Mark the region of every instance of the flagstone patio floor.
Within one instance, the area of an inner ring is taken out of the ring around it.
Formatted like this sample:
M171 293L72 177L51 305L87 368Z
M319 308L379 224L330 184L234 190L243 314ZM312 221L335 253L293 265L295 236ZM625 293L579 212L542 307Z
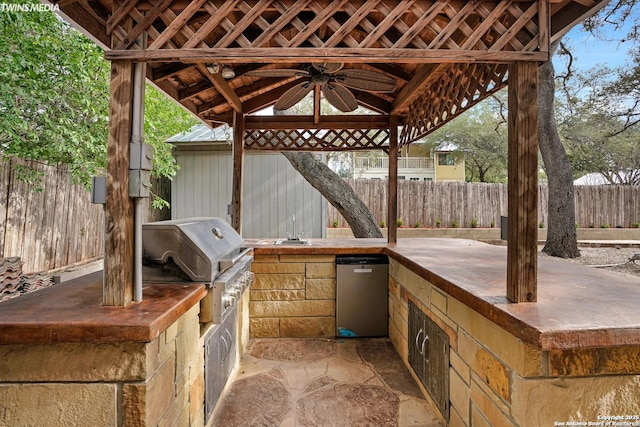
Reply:
M388 338L360 338L356 339L267 339L251 340L248 349L242 358L236 375L228 385L209 424L213 426L239 427L256 426L300 427L323 426L410 426L439 427L443 425L433 407L422 395L418 387Z

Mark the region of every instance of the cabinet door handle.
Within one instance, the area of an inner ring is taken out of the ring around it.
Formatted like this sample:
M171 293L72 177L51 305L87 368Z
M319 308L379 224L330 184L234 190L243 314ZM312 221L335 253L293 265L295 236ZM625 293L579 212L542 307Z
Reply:
M425 343L429 341L429 336L425 334L425 337L423 341L422 340L421 350L421 354L424 355L425 347ZM426 360L430 359L429 358L427 354Z
M418 344L420 334L424 333L422 327L417 334L415 339L415 343L416 349L418 349L420 355L423 355L423 353L424 352L420 351L420 348Z

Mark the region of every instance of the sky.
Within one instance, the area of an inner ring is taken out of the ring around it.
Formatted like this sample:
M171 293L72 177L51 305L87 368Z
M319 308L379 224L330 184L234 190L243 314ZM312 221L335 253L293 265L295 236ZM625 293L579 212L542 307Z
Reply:
M628 51L632 46L630 42L622 43L618 41L605 41L584 30L582 25L578 25L564 36L563 41L568 47L574 57L574 66L579 71L585 71L597 65L607 65L611 68L620 66L624 66L628 59ZM627 23L621 31L616 31L610 26L602 27L603 34L603 38L615 40L620 40L625 36L631 23L627 19ZM559 57L554 62L557 71L563 68L565 65Z

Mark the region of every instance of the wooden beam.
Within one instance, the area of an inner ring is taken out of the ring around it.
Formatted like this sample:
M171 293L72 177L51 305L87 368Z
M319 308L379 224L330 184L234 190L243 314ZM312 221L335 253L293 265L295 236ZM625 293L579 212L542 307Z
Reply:
M320 116L318 124L314 124L314 116L247 116L245 119L245 130L286 130L309 129L333 129L337 130L346 129L387 129L389 126L389 116L383 115L345 115L343 116L333 115Z
M152 76L151 80L155 82L173 77L180 73L196 66L195 64L167 63L169 64L164 64L155 68L152 68Z
M538 226L537 209L538 187L538 128L537 121L538 111L537 107L538 89L538 65L534 63L517 62L509 66L508 103L508 230L507 239L508 246L507 259L507 298L513 302L535 302L537 298L537 240Z
M550 42L554 41L561 37L572 29L576 25L588 17L596 13L610 2L602 0L597 0L595 1L575 1L569 2L562 10L554 12L551 19Z
M397 230L398 226L397 221L397 213L398 201L397 197L398 177L398 122L396 116L391 116L389 130L389 164L388 187L388 221L387 225L388 229L388 243L397 243Z
M72 25L76 29L98 44L101 48L106 49L111 47L111 38L107 33L105 29L105 23L98 18L93 11L90 13L80 4L75 2L67 5L61 5L61 9L57 12L64 20Z
M420 66L415 74L414 78L407 83L400 92L394 101L392 107L392 114L406 111L411 103L423 93L423 89L432 84L443 73L450 68L445 64L436 65L434 64L425 64Z
M386 115L390 114L392 103L382 98L377 94L353 89L351 90L357 100L359 106L363 106L373 111L381 114Z
M242 107L242 102L234 91L220 73L210 73L206 68L204 64L199 64L198 68L201 74L207 78L215 87L233 109L238 112L243 112Z
M111 75L108 143L107 180L107 194L105 208L105 219L106 227L105 234L103 304L109 306L127 306L133 299L133 246L134 236L133 217L133 203L129 195L129 146L131 139L131 133L133 102L133 61L113 61L111 65Z
M240 234L242 234L242 214L243 184L244 154L245 115L240 112L234 110L233 115L233 166L232 189L232 227Z
M466 63L470 62L507 63L514 61L524 61L541 62L548 59L548 55L543 52L489 51L469 50L421 49L348 48L221 48L134 50L116 49L104 53L107 60L130 59L140 62L172 62L201 63L216 62L232 64L237 63L245 63L249 60L254 63L328 62L373 63Z

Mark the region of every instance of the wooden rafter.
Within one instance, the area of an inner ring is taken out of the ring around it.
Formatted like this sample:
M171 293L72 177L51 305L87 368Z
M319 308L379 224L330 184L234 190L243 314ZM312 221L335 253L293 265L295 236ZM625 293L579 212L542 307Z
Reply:
M400 145L432 131L507 83L506 67L515 61L542 62L548 60L548 44L575 22L596 11L607 2L601 0L449 1L401 0L165 0L117 0L71 1L57 1L62 12L83 26L104 44L115 48L106 52L106 59L142 61L150 64L147 76L182 105L203 119L227 117L230 111L254 112L271 105L295 82L295 78L251 78L243 76L244 72L258 68L297 68L313 62L343 62L347 67L379 70L398 80L397 90L389 96L352 89L359 105L386 115L395 115L404 123ZM214 63L234 66L237 77L228 81L206 72L206 65ZM147 38L147 49L141 49L134 41L144 33ZM316 123L321 112L315 107Z

